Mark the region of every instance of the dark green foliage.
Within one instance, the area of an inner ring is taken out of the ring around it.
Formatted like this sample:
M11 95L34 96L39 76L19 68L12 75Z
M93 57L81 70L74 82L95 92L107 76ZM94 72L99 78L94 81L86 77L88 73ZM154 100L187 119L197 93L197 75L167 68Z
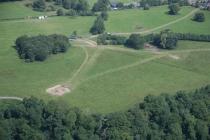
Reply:
M77 12L75 10L71 9L67 12L66 11L66 15L69 16L76 16L77 14Z
M210 139L210 135L209 131L210 127L210 86L207 86L189 93L181 91L172 96L165 94L157 96L152 96L150 95L144 98L144 101L138 104L132 108L126 111L113 113L105 115L85 114L77 108L70 108L66 103L51 101L46 103L33 97L25 99L21 102L10 102L8 105L0 106L0 140L29 140L27 139L35 140L39 139L48 140L206 140Z
M53 35L46 36L42 35L32 37L24 36L17 38L15 44L16 44L15 48L17 51L21 59L25 59L28 62L39 61L43 61L49 56L47 55L53 54L62 53L66 52L70 45L68 38L62 35L53 34Z
M177 15L180 9L180 8L179 4L175 3L176 4L173 3L171 4L170 4L168 8L169 8L169 14L172 15Z
M193 18L194 21L200 22L204 22L205 20L205 16L203 12L199 12L195 13L195 14Z
M98 16L96 20L95 20L93 25L90 30L90 33L95 34L100 34L104 32L105 31L105 27L103 18L100 16Z
M184 40L199 41L210 42L210 35L201 35L197 34L185 33L173 33L177 38L179 40Z
M109 7L110 3L110 1L108 0L98 0L93 6L92 11L96 12L101 11L107 11Z
M149 4L145 4L144 6L144 10L149 10L150 6L149 8Z
M46 7L45 1L43 0L37 0L33 2L32 6L34 10L39 11L44 11Z
M89 7L88 2L85 0L63 0L62 3L63 7L66 9L72 9L78 11L87 11Z
M162 31L160 34L155 36L153 42L153 44L162 49L174 49L176 48L178 39L175 34L168 31Z
M23 1L21 0L0 0L0 2L9 2L12 1L10 2L15 1Z
M100 35L97 37L97 44L108 45L123 45L126 41L126 37L122 36L113 35L105 33Z
M62 9L58 9L56 13L58 17L59 16L63 16L64 15L64 11Z
M137 49L142 49L144 46L145 40L146 39L138 34L131 34L129 38L126 40L125 45L126 47L135 49L139 50Z
M102 11L100 15L103 19L104 21L108 20L108 15L107 11Z
M163 0L141 0L140 3L142 7L145 7L146 5L153 6L159 6L167 3Z

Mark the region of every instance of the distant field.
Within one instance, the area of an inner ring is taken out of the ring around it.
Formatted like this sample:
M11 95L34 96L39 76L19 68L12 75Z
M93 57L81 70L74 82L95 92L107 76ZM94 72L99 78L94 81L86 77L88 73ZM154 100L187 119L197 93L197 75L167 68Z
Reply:
M141 31L153 28L177 19L184 16L194 9L191 7L182 7L182 10L181 10L179 15L171 16L167 14L168 10L168 7L166 6L160 6L158 7L154 7L149 10L142 10L136 9L117 11L113 11L109 12L109 18L107 22L106 23L106 30L109 32L126 32Z
M68 17L53 17L43 21L35 20L22 20L0 21L0 40L1 44L0 55L0 96L15 96L22 97L35 96L46 100L54 99L68 102L70 105L79 107L88 112L98 112L105 113L127 109L132 105L142 100L146 95L151 94L157 95L164 92L174 92L178 90L191 90L210 82L210 51L201 49L210 49L210 43L184 41L180 41L178 47L175 51L171 51L169 56L164 50L163 54L156 54L144 50L136 51L119 46L111 46L103 48L89 48L84 45L80 45L80 47L72 47L66 54L62 54L51 56L44 62L26 63L19 59L16 52L13 47L15 39L19 36L26 34L28 35L47 34L57 33L62 34L69 35L75 30L82 36L90 36L89 30L96 17L78 17L74 18ZM194 9L190 7L184 7L178 16L170 16L166 14L167 10L166 6L152 8L148 11L138 10L113 11L109 13L110 18L106 23L107 32L128 32L145 30L154 28L180 18ZM190 18L169 26L176 32L210 33L209 26L209 13L205 12L207 18L205 23L196 23L190 20ZM0 4L0 18L17 17L40 14L15 3L9 6L10 13L4 4ZM72 92L67 94L62 97L56 97L48 95L44 90L57 84L63 84L63 83L71 85ZM74 80L70 81L71 78L84 62L86 62Z
M0 19L15 18L24 18L28 16L35 16L42 15L42 13L40 12L36 12L31 9L26 7L22 2L4 2L6 3L1 3L0 6Z
M201 23L193 21L191 16L187 19L183 20L183 21L172 25L168 27L166 27L172 29L172 31L177 32L182 32L186 33L191 32L189 33L205 34L210 34L210 12L208 11L202 11L205 15L205 20L206 18L205 22L201 22Z

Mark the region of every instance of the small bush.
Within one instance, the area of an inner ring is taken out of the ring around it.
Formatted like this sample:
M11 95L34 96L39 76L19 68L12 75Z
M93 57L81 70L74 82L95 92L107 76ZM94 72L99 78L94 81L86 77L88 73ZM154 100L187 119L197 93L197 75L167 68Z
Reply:
M131 34L129 38L129 39L126 40L125 46L129 48L138 49L136 50L141 49L144 47L145 40L144 37L142 37L138 34Z
M46 7L45 1L43 0L37 0L33 2L32 6L34 10L39 11L44 11Z
M199 22L204 22L205 20L205 16L203 12L199 12L195 13L193 20Z
M57 16L63 16L64 14L63 10L62 9L58 9L56 13L57 13Z
M144 6L144 10L149 10L149 8L150 8L148 4L145 4Z

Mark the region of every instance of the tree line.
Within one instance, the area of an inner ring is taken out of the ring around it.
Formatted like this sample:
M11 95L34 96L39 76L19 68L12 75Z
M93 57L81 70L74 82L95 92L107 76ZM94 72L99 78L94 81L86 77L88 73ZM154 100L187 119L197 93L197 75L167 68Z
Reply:
M97 39L97 44L102 45L123 45L129 48L137 49L141 49L144 48L145 43L149 43L161 49L175 49L177 46L178 41L181 40L197 41L210 42L210 35L200 34L202 35L197 34L187 33L176 33L172 32L169 30L164 30L159 33L145 35L143 36L139 34L132 34L127 38L123 36L113 35L105 33L98 36Z
M117 112L104 115L98 114L86 114L79 109L70 107L63 102L51 101L47 103L42 100L33 97L29 98L25 98L22 102L18 101L16 102L0 103L0 140L29 140L27 139L35 140L93 140L170 140L205 140L210 139L210 86L206 86L189 93L181 90L174 95L163 94L158 96L147 95L142 102L125 111Z
M45 36L47 35L41 35L29 37L30 36L25 35L18 37L15 42L15 49L16 49L18 54L21 59L25 59L26 62L41 61L42 61L46 60L49 55L54 54L61 53L65 53L71 45L69 42L68 38L65 36L64 35L52 34L52 35Z

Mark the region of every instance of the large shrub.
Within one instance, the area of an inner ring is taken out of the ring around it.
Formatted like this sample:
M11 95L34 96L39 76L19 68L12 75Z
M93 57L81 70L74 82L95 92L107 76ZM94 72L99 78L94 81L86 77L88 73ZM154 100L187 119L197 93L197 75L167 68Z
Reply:
M43 0L37 0L33 2L32 6L34 10L39 11L44 11L46 7L45 1Z
M126 37L123 36L113 35L105 33L100 35L97 37L97 44L110 45L123 45L126 41Z
M172 15L177 15L180 9L180 8L179 4L175 3L176 4L173 3L171 4L170 4L168 8L169 8L169 14Z
M103 18L100 16L98 16L96 20L95 20L93 25L90 30L90 33L95 34L100 34L104 32L105 31L105 27Z
M172 49L176 48L178 40L177 36L173 33L167 31L163 31L159 34L155 35L154 39L153 40L153 44L162 49Z
M200 22L204 22L205 20L205 16L203 12L199 12L195 13L195 14L193 18L194 21Z
M17 38L15 43L16 45L15 47L21 59L25 59L27 62L40 61L44 61L50 54L54 54L66 52L67 50L70 46L70 44L67 37L62 35L52 34L54 35L44 36L46 35L41 35L30 37L29 37L25 35Z
M130 48L137 49L142 49L144 47L145 39L146 38L142 37L138 34L131 34L130 36L126 41L125 46L126 46Z

